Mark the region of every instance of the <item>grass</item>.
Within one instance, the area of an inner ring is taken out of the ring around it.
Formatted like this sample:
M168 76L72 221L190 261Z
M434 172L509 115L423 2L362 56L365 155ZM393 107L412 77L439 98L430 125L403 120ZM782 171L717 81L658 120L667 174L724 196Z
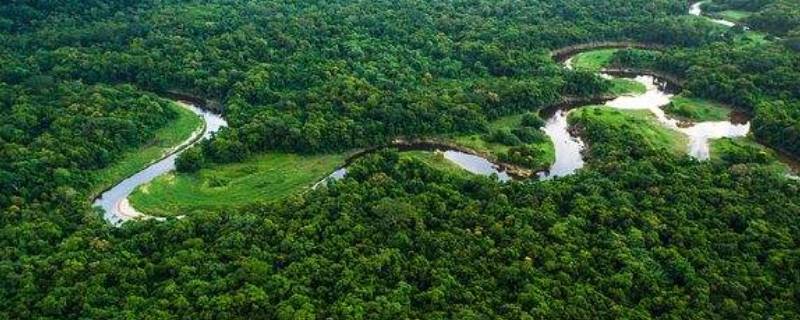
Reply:
M493 155L496 158L500 158L500 156L507 153L511 147L506 145L485 141L483 134L472 134L470 135L453 136L446 139L481 153ZM489 130L504 129L512 129L521 125L521 120L524 114L517 114L496 119L489 123ZM551 164L555 161L555 150L552 143L549 139L533 145L542 152L538 156L537 162ZM533 169L543 169L541 168L530 168Z
M620 133L627 136L640 137L645 145L654 150L669 150L678 156L687 153L688 137L679 132L667 128L660 124L656 118L650 111L644 110L619 110L602 106L591 106L574 110L570 115L570 124L575 122L599 124L603 127L613 130L621 130ZM592 141L593 145L604 141Z
M344 163L346 154L337 154L306 156L283 153L269 153L253 157L241 163L215 165L192 174L186 174L172 172L157 178L150 183L139 187L129 198L133 206L141 212L156 216L177 216L197 209L216 210L278 199L308 188Z
M174 147L180 144L190 137L194 132L202 127L203 123L201 118L192 112L175 104L169 104L178 113L178 117L162 128L156 131L154 139L142 147L125 153L120 160L116 162L112 165L96 172L95 186L92 190L93 195L99 194L103 190L141 170L153 162L160 159L169 151Z
M637 94L644 94L647 89L645 85L630 79L622 78L615 78L611 80L612 87L611 85L610 93L614 95Z
M736 22L740 22L747 18L748 17L754 13L746 11L738 10L725 10L716 13L723 19Z
M613 55L620 49L600 49L580 53L574 56L572 60L572 65L574 69L579 70L592 71L596 72L600 70L611 62Z
M609 65L614 55L620 49L599 49L580 53L574 56L572 60L572 64L575 69L595 72L599 72L605 67ZM629 79L619 78L615 78L611 80L612 86L610 92L615 95L632 94L642 94L646 92L646 87L642 84Z
M437 170L460 176L466 176L471 175L469 172L450 161L446 159L442 153L427 151L405 151L400 153L401 158L418 160Z
M683 119L695 121L720 121L729 120L731 109L715 102L707 100L682 96L677 96L672 99L671 103L663 108L666 113Z
M507 152L511 147L501 144L484 141L482 134L472 134L470 135L455 136L451 140L459 144L479 152L490 153L495 155ZM522 118L523 114L518 114L499 118L489 123L489 130L500 129L510 129L519 126Z

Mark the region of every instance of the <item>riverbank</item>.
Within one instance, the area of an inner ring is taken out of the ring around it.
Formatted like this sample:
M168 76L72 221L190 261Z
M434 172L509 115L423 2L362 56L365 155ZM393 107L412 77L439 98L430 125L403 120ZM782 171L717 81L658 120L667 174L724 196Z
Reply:
M153 139L145 145L137 149L126 152L120 159L113 164L97 172L93 190L90 194L90 199L94 199L111 188L116 183L130 177L140 170L161 160L178 151L181 146L200 137L205 128L205 124L202 119L194 113L182 102L170 104L178 115L176 119L170 122L156 132Z
M201 140L209 137L227 124L225 120L219 115L187 103L181 103L181 106L202 119L203 128L194 132L191 136L182 142L170 148L160 160L154 162L105 191L95 199L93 205L101 207L104 211L104 218L115 226L131 219L144 218L151 218L134 209L127 202L127 197L139 186L150 181L163 174L175 170L175 160L181 152Z

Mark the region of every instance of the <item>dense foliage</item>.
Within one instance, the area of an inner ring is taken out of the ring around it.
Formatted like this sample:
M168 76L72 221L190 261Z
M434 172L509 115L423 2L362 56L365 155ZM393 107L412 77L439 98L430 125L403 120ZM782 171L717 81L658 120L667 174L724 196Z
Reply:
M9 224L19 219L19 206L26 202L46 205L63 197L73 197L77 192L92 188L93 182L92 171L105 167L119 158L120 152L149 141L154 131L176 117L174 110L165 107L170 102L136 90L130 86L89 86L76 82L55 82L47 78L34 78L24 85L9 85L0 83L0 141L0 201L0 207L9 209L2 219Z
M746 12L752 12L752 14L745 18L743 22L748 25L756 29L766 31L776 35L796 37L800 36L800 5L797 1L789 0L759 0L755 1L745 0L715 0L706 6L715 11L732 10L742 10Z
M713 38L703 20L671 17L686 12L685 2L629 0L621 7L613 1L578 0L565 2L532 1L522 4L487 1L442 2L351 1L255 2L250 1L178 2L143 1L129 7L122 1L100 6L80 1L63 1L56 13L42 14L45 5L8 4L3 8L12 32L5 36L10 63L2 80L12 83L43 72L59 78L79 78L88 83L134 83L153 91L176 90L226 102L226 115L233 127L205 151L216 161L233 161L251 153L266 150L327 151L374 145L400 135L412 136L439 133L482 131L485 118L552 104L563 95L589 95L603 88L587 87L586 75L566 74L549 60L548 49L591 40L628 38L672 44L695 45Z
M617 62L667 71L684 78L691 93L752 110L757 138L800 155L798 54L778 45L742 46L736 33L687 14L686 0L481 0L429 1L59 0L55 1L4 1L0 10L0 319L130 318L145 319L358 318L800 318L798 243L800 238L798 185L755 166L762 160L746 149L721 163L700 163L651 149L625 131L606 131L601 126L585 133L593 145L590 167L576 176L544 182L501 184L488 178L454 176L389 152L370 156L351 167L348 178L327 188L242 210L190 212L186 219L129 223L118 229L106 224L89 204L98 170L118 161L120 153L146 145L156 130L177 116L153 92L177 91L220 102L231 127L182 157L178 167L191 172L210 162L232 162L269 149L310 153L372 146L400 136L470 133L520 141L508 154L518 163L533 158L524 143L541 140L541 119L530 118L511 132L489 132L487 122L500 116L539 109L571 97L586 97L606 93L611 85L590 72L565 71L548 57L551 49L590 41L631 40L671 46L663 54L619 52ZM766 21L763 28L789 39L793 31L777 30ZM764 1L763 9L780 2Z
M799 317L796 301L798 262L798 185L743 165L728 168L673 161L636 162L607 171L589 173L547 183L501 185L483 178L463 180L434 171L419 162L398 161L395 153L371 156L352 168L350 178L327 189L280 204L258 206L243 212L206 213L173 222L135 224L105 236L82 231L67 238L56 252L25 273L48 274L46 283L58 284L41 297L31 292L6 298L4 310L13 314L100 318L130 315L142 319L174 317L243 319L267 315L277 319L352 318L666 318L756 318L766 315L789 319ZM36 287L43 281L29 276L5 280L4 287Z

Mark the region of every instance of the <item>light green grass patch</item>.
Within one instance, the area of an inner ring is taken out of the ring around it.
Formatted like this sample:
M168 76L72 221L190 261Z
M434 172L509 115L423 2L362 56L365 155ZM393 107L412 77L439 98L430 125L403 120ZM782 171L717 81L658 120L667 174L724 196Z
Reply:
M620 49L600 49L579 53L572 58L572 67L577 70L592 71L596 72L599 71L610 63L613 57L614 53Z
M683 119L695 121L723 121L729 119L732 110L726 106L708 100L697 98L681 96L674 97L669 105L663 107L664 111L669 114Z
M725 138L715 139L710 142L710 160L722 160L724 156L732 154L732 153L746 149L750 149L762 153L767 157L773 159L777 159L769 149L759 144L749 137L744 138Z
M581 122L588 123L592 122L599 123L608 128L625 128L635 136L642 138L642 143L644 143L654 150L662 149L669 150L678 156L687 153L688 137L678 131L672 130L663 126L650 111L644 110L620 110L602 106L591 106L574 110L570 115L570 123ZM603 141L593 141L590 143L603 143Z
M747 18L748 17L753 14L752 12L739 10L725 10L716 13L723 19L736 22L740 22Z
M191 111L179 106L176 104L169 104L178 114L177 118L166 125L161 129L157 130L152 141L140 148L128 152L123 155L120 160L110 166L96 172L96 178L92 194L95 195L116 183L132 175L146 167L153 162L162 158L166 153L192 136L194 132L201 129L203 125L203 120Z
M344 163L346 154L337 154L306 156L283 153L268 153L253 157L241 163L214 165L191 174L177 173L173 172L157 178L150 183L139 187L129 198L135 209L147 214L157 216L172 216L184 214L196 209L216 210L259 202L276 200L308 188Z
M647 89L645 85L630 79L622 78L615 78L611 80L612 87L611 85L610 93L614 95L644 94Z

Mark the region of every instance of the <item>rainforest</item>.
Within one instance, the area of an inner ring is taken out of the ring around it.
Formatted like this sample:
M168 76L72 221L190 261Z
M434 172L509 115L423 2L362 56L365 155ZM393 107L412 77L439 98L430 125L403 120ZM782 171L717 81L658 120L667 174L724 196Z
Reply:
M0 2L0 319L800 319L800 2L793 0L431 0L209 0L16 0Z

